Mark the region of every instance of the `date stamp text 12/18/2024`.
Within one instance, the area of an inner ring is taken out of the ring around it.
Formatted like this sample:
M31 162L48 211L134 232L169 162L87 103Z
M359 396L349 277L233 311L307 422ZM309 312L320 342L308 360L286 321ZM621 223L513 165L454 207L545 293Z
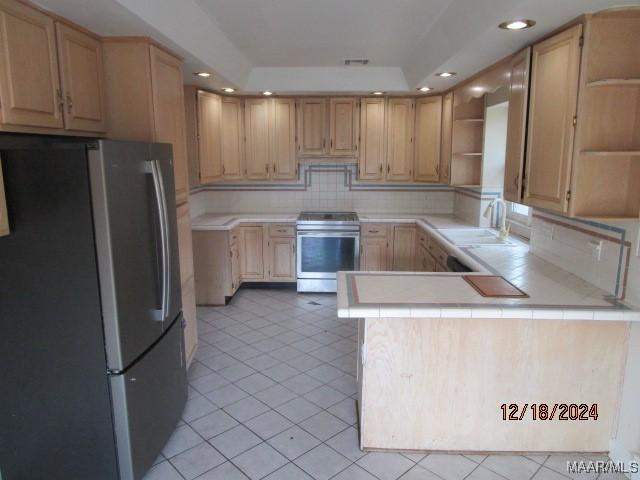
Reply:
M506 404L500 406L503 421L521 421L531 419L534 421L584 421L597 420L598 416L598 404L555 403L553 404L542 403Z

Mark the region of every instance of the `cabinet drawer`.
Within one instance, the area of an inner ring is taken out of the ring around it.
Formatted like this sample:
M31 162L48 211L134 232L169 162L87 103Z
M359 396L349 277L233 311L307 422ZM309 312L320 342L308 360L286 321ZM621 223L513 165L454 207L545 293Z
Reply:
M295 226L290 224L277 224L269 226L269 237L291 237L295 236Z
M384 224L363 224L361 227L361 232L363 236L372 237L386 237L388 234L388 226Z

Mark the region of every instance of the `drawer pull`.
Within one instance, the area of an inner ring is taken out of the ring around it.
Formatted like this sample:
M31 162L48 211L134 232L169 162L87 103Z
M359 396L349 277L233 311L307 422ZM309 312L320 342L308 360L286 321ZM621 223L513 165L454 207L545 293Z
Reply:
M379 230L369 230L369 233L379 233Z
M277 232L282 233L286 233L287 230L283 229L278 229Z

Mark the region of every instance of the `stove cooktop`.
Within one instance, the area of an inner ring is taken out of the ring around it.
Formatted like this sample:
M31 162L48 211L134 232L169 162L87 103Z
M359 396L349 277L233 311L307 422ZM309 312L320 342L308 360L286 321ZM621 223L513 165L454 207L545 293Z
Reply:
M350 223L355 224L359 222L358 215L354 212L302 212L298 218L296 223L314 223L323 222L336 224L337 223L343 224Z

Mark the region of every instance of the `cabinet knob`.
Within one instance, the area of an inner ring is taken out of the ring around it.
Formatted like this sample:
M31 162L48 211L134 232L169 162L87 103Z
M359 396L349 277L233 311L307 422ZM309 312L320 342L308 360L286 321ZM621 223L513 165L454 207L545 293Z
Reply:
M73 105L72 96L71 98L70 94L67 94L66 98L67 104L67 110L69 114L72 113Z

